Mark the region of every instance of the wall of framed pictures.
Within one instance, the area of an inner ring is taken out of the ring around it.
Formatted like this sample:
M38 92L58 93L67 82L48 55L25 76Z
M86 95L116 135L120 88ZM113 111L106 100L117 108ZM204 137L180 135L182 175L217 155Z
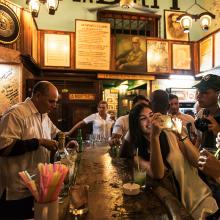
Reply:
M130 36L121 34L117 35L112 35L108 32L111 42L107 47L108 52L104 52L109 59L104 59L106 64L101 67L108 73L119 74L133 74L146 76L151 75L161 75L165 76L171 74L185 74L196 75L202 72L208 71L214 68L220 68L220 29L196 42L169 39L165 39L130 35ZM77 40L76 33L40 31L40 39L45 39L41 43L43 46L46 40L49 44L50 40L46 39L47 34L62 35L62 40L68 48L68 54L61 56L63 57L62 64L58 65L58 62L54 62L51 58L53 58L54 53L46 53L50 46L46 47L45 46L46 52L40 46L40 58L41 60L40 65L45 68L49 68L51 67L59 69L64 69L94 71L99 71L101 68L96 65L90 65L78 68L74 65L79 57L77 58L75 49ZM83 54L86 54L88 62L92 62L90 58L89 53L84 51ZM49 57L48 64L44 60ZM68 35L67 41L63 38ZM84 20L82 24L88 24ZM96 25L95 20L91 24Z

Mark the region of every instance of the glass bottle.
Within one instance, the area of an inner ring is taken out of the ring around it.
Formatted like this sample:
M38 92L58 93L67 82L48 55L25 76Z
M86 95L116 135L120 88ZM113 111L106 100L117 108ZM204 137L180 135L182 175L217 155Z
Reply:
M54 158L54 162L61 161L67 159L67 158L69 154L65 147L65 133L63 132L59 132L58 135L58 149L56 153L55 154Z
M81 129L78 129L77 140L79 147L79 152L82 152L83 150L83 144L82 131Z

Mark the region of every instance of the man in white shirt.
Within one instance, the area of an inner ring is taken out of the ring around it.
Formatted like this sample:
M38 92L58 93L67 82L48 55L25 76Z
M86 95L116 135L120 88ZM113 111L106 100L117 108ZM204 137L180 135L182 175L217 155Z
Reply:
M106 140L111 136L111 129L112 125L114 122L111 118L110 114L107 113L108 107L108 105L106 101L100 101L97 108L98 112L90 115L77 123L78 124L74 125L68 133L68 135L71 135L74 131L83 126L87 124L92 123L93 125L93 135L98 136Z
M50 151L55 151L58 146L57 141L51 139L60 131L51 121L47 113L54 109L58 100L58 90L52 83L45 81L40 81L34 86L31 98L27 98L24 102L19 103L13 106L6 112L4 114L0 121L0 218L7 219L18 219L33 218L33 213L32 209L33 205L33 198L28 190L24 185L19 177L18 172L26 170L31 173L36 173L37 166L39 162L48 163L50 158Z
M112 146L120 144L120 139L124 137L128 131L129 129L129 115L125 115L120 117L116 120L116 121L113 127L112 136L110 141L109 142L110 146ZM132 106L133 107L141 103L149 104L149 100L144 96L142 95L138 95L133 99Z
M177 96L173 94L169 94L169 114L182 120L182 122L183 126L187 128L189 136L189 137L194 144L195 142L195 135L196 131L194 123L194 118L190 115L181 113L179 110L179 101Z

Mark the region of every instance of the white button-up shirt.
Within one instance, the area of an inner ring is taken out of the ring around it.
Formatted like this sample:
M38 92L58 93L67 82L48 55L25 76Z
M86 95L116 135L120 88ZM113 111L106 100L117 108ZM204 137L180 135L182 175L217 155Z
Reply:
M91 115L82 120L87 124L92 122L93 124L93 134L96 135L100 135L105 138L107 139L108 138L111 136L111 128L114 121L111 119L109 114L107 114L106 119L104 119L98 114L100 113L95 113Z
M116 120L116 121L113 127L113 131L111 132L114 134L118 134L122 136L123 137L124 137L129 129L129 115L125 115L120 117Z
M33 103L29 97L25 101L16 105L11 108L5 113L0 121L0 150L8 146L15 140L26 140L34 138L40 139L43 138L48 139L52 139L60 131L51 121L47 114L40 114ZM12 200L21 199L31 195L29 190L25 187L18 174L18 172L26 170L32 174L36 172L37 166L39 162L45 163L49 162L50 153L44 146L39 146L38 150L27 152L22 155L16 156L0 157L0 197L6 188L6 200Z

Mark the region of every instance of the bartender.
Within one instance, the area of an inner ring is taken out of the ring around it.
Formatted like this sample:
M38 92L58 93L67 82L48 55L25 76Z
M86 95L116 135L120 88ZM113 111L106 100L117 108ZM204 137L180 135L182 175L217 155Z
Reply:
M58 145L57 141L52 140L60 130L53 124L47 114L56 108L56 104L58 100L58 90L53 84L47 81L39 81L33 88L32 97L28 98L24 101L13 106L4 114L0 121L0 219L20 219L33 218L33 198L27 188L25 187L20 178L18 172L26 170L30 173L34 173L35 175L38 163L48 163L50 160L50 151L56 151Z

